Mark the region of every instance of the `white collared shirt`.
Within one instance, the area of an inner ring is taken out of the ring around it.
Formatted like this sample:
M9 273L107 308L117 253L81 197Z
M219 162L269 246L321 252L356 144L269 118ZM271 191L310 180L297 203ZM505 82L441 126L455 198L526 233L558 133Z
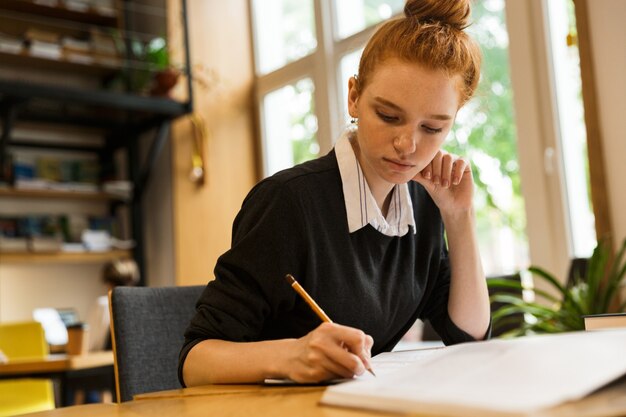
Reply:
M346 130L338 140L335 146L335 152L341 176L349 230L350 234L369 224L381 233L388 236L404 236L408 231L410 225L413 229L413 233L416 233L415 220L413 214L413 207L407 184L396 184L393 189L389 210L386 219L382 214L371 192L350 142L353 131Z

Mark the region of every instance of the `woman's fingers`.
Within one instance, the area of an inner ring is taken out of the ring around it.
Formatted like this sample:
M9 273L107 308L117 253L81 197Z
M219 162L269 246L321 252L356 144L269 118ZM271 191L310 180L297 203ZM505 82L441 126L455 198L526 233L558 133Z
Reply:
M369 364L369 359L371 355L371 347L373 343L371 336L367 335L361 330L345 326L335 324L331 325L325 325L333 335L335 341L339 343L332 348L333 351L331 356L336 362L350 370L355 374L359 375L363 373ZM338 345L342 350L336 350Z
M430 179L434 185L444 188L448 188L454 185L458 185L467 171L470 164L465 159L441 150L439 150L432 160L421 172L422 177L426 179Z
M293 378L301 382L315 382L336 377L349 378L362 374L368 366L373 339L358 329L329 323L324 323L303 338L305 345L299 361L305 366L296 373Z
M443 153L440 149L437 153L433 159L430 164L432 168L432 182L436 185L440 185L441 183L441 177L442 159Z
M451 176L453 165L453 157L448 153L442 154L441 163L441 169L440 178L441 176L440 185L444 188L448 188L451 183Z

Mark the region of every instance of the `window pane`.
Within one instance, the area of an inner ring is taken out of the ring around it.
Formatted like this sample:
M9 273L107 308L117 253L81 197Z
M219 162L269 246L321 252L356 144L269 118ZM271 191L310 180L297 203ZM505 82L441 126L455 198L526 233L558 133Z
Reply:
M572 0L552 0L547 2L550 27L552 57L559 122L561 159L563 164L567 197L567 210L571 240L570 245L573 257L590 257L596 244L595 222L590 200L589 174L583 104L579 56L576 40L576 27Z
M479 89L475 96L457 115L455 127L446 146L449 151L467 157L472 161L476 186L475 203L479 243L485 271L488 276L507 274L527 267L529 262L527 238L525 233L526 221L519 170L508 57L508 37L504 15L504 0L482 0L474 3L472 17L474 22L469 29L472 36L480 43L483 54L483 64Z
M341 106L343 113L345 124L349 124L350 118L347 107L348 87L348 79L358 73L358 68L359 62L363 49L358 50L345 55L341 58L340 65L340 87L339 91L341 92Z
M263 100L264 147L265 163L265 175L269 176L278 171L317 157L319 152L319 147L316 136L317 128L317 119L314 112L314 84L310 78L305 78L267 94Z
M264 74L272 71L288 63L310 54L317 46L315 30L313 4L312 0L254 0L253 4L254 22L254 32L256 44L256 56L258 72Z
M342 39L354 34L368 27L376 24L402 11L404 6L404 0L335 0L334 5L337 18L337 29L336 38Z

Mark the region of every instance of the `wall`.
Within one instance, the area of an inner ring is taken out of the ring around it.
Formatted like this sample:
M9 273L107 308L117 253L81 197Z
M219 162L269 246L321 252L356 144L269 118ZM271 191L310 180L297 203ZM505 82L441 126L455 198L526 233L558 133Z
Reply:
M203 0L188 0L189 26L194 73L198 81L194 83L195 105L196 114L204 120L208 134L205 146L206 182L204 186L198 186L190 181L191 161L193 133L190 120L184 119L175 123L172 136L174 236L176 271L176 284L181 285L204 284L213 277L213 269L219 255L229 248L232 222L246 194L256 181L256 165L254 156L255 140L253 133L252 85L253 79L248 13L248 2L244 0L231 0L223 3Z
M626 41L626 26L623 21L626 16L626 2L622 0L594 0L589 2L589 22L591 33L592 50L598 100L600 127L603 140L608 187L609 201L614 232L614 242L617 246L626 236L626 187L623 182L626 177L626 164L623 160L626 156L626 135L624 125L624 117L626 113Z

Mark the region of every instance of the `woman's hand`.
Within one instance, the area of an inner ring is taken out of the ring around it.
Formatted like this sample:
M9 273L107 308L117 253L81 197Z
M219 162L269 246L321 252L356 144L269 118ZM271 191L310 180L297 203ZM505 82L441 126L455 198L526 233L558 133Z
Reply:
M412 179L423 185L443 215L453 215L460 212L466 212L472 209L472 204L474 184L471 169L469 162L464 159L441 150L439 150L431 162L419 173Z
M357 329L332 323L322 323L321 325L302 338L296 340L295 346L288 365L288 377L297 382L318 382L336 378L352 378L356 375L360 375L370 366L371 352L373 341L372 337Z

